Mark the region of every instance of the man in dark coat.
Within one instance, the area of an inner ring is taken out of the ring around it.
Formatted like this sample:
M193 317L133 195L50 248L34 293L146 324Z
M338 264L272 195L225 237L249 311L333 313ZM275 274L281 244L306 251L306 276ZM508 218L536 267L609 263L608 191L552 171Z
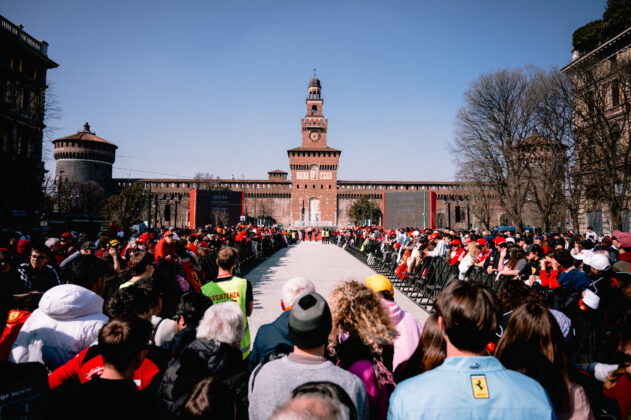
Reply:
M289 280L282 286L281 293L281 307L283 311L272 323L261 326L258 330L251 353L249 357L249 369L251 373L257 365L290 353L293 349L293 345L289 339L288 322L290 311L296 298L303 294L316 291L313 283L306 278L296 277Z

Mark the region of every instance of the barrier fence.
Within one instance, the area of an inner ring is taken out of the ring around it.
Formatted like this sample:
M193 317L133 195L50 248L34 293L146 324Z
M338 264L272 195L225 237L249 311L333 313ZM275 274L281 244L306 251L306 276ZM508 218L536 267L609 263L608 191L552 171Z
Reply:
M366 264L378 273L387 276L395 287L423 309L429 312L433 312L433 303L440 292L448 283L458 278L459 272L457 266L450 265L445 259L437 257L428 257L423 259L421 265L403 278L399 277L396 272L398 266L397 259L398 252L391 247L383 252L378 249L369 253L360 251L356 243L352 242L340 244L344 249L359 260ZM489 275L480 267L474 267L467 275L468 281L482 282L486 284L496 292L505 280L504 277L495 282L495 274Z
M445 259L434 257L424 258L420 267L415 271L401 279L397 274L397 251L390 247L383 252L377 249L371 252L362 252L358 244L353 241L347 242L340 240L337 244L378 273L387 276L395 287L424 310L431 314L434 310L433 303L443 288L452 281L457 280L459 273L457 266L450 265ZM607 336L605 328L599 320L573 315L571 329L566 339L568 343L569 358L572 362L585 364L595 360L606 360L608 356L606 347L603 343ZM502 276L496 281L496 274L488 274L482 267L474 267L466 276L468 281L485 283L496 293L504 283L512 278ZM553 309L562 310L565 309L556 303L561 299L567 299L561 292L554 293L544 292L544 299ZM576 301L568 299L574 305Z

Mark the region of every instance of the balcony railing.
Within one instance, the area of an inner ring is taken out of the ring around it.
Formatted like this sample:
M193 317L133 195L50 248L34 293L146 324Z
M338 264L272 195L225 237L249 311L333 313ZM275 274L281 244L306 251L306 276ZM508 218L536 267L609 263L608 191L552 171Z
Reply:
M47 57L47 53L48 43L44 41L37 41L36 39L24 32L21 25L15 25L0 15L0 26L4 29L10 32L24 42L36 50L42 55Z

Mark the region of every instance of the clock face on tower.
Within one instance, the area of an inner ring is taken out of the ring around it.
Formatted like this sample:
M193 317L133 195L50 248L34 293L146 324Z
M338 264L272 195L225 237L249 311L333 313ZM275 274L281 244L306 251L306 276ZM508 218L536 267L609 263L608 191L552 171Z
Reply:
M309 135L309 139L313 142L317 142L319 141L321 137L321 133L317 131L311 131Z

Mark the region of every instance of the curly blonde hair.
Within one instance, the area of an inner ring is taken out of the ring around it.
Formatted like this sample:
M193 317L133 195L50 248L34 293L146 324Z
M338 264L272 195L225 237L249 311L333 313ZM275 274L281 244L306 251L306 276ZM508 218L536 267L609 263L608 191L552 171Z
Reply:
M394 328L387 312L379 297L371 289L356 281L346 281L335 288L331 294L330 300L332 313L333 325L329 340L328 348L333 356L335 352L335 348L339 343L340 332L359 338L365 345L369 346L373 354L380 356L382 352L380 345L392 345L398 333Z

